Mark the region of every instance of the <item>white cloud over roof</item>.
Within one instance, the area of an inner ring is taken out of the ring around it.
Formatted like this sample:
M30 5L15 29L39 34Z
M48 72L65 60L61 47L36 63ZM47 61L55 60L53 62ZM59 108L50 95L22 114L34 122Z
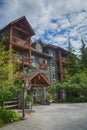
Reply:
M44 41L42 42L50 43L63 47L64 47L67 45L65 44L68 40L69 35L71 37L71 41L73 45L76 49L80 47L81 45L80 40L81 34L83 37L85 42L86 41L87 43L87 0L2 0L1 4L0 5L0 28L1 28L13 20L21 16L25 15L33 28L34 28L36 35L37 36L34 36L33 40L40 38ZM77 36L77 40L74 39L74 37L76 38ZM52 21L53 20L55 21Z

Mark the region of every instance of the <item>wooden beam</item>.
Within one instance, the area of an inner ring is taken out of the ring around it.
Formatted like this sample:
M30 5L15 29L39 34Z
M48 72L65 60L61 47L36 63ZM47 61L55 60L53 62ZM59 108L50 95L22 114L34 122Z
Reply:
M45 87L47 85L43 84L33 84L30 86L35 87Z
M31 63L31 39L30 36L28 42L29 40L29 63Z
M11 25L10 30L10 45L12 42L12 38L13 30L11 29L13 29Z
M59 51L59 58L58 56L59 60L59 69L60 77L61 83L63 80L63 72L62 74L63 70L63 66L62 59L61 51Z
M27 35L31 35L29 33L18 27L14 26L12 27L17 30L18 30L27 34Z

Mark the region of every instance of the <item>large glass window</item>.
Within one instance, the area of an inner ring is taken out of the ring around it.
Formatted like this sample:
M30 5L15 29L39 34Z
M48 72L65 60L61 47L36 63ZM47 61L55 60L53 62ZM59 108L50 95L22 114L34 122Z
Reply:
M47 60L45 58L43 61L44 64L47 64Z

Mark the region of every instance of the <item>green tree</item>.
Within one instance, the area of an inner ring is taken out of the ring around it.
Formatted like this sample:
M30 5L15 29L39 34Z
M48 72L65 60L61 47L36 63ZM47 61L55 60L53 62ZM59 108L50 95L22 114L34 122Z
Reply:
M67 78L67 79L71 76L72 76L79 71L79 60L75 54L73 53L75 52L72 45L70 41L70 40L69 38L67 50L67 55L66 60L67 62L65 66L66 73L65 74L65 78Z
M11 61L13 59L10 59L10 54L12 54L8 51L7 50L5 46L4 47L2 40L0 43L0 100L4 102L5 101L9 100L15 96L16 96L17 92L17 90L18 90L16 85L15 84L15 79L16 79L18 75L16 71L17 67L17 65ZM3 104L2 105L3 107Z
M83 38L81 36L81 42L82 44L80 49L81 55L80 54L81 60L81 65L80 63L81 71L82 71L87 69L87 48L85 43L84 42Z

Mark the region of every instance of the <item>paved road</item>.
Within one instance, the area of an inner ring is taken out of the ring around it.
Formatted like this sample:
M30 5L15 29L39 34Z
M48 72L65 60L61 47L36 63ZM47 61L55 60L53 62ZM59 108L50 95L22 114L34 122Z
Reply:
M35 110L35 113L30 114L29 116L29 114L25 115L27 116L27 119L26 120L17 122L6 126L2 128L0 128L0 130L87 130L87 103L82 103L84 104L52 104L48 106L49 105L45 106L36 106L32 108Z

